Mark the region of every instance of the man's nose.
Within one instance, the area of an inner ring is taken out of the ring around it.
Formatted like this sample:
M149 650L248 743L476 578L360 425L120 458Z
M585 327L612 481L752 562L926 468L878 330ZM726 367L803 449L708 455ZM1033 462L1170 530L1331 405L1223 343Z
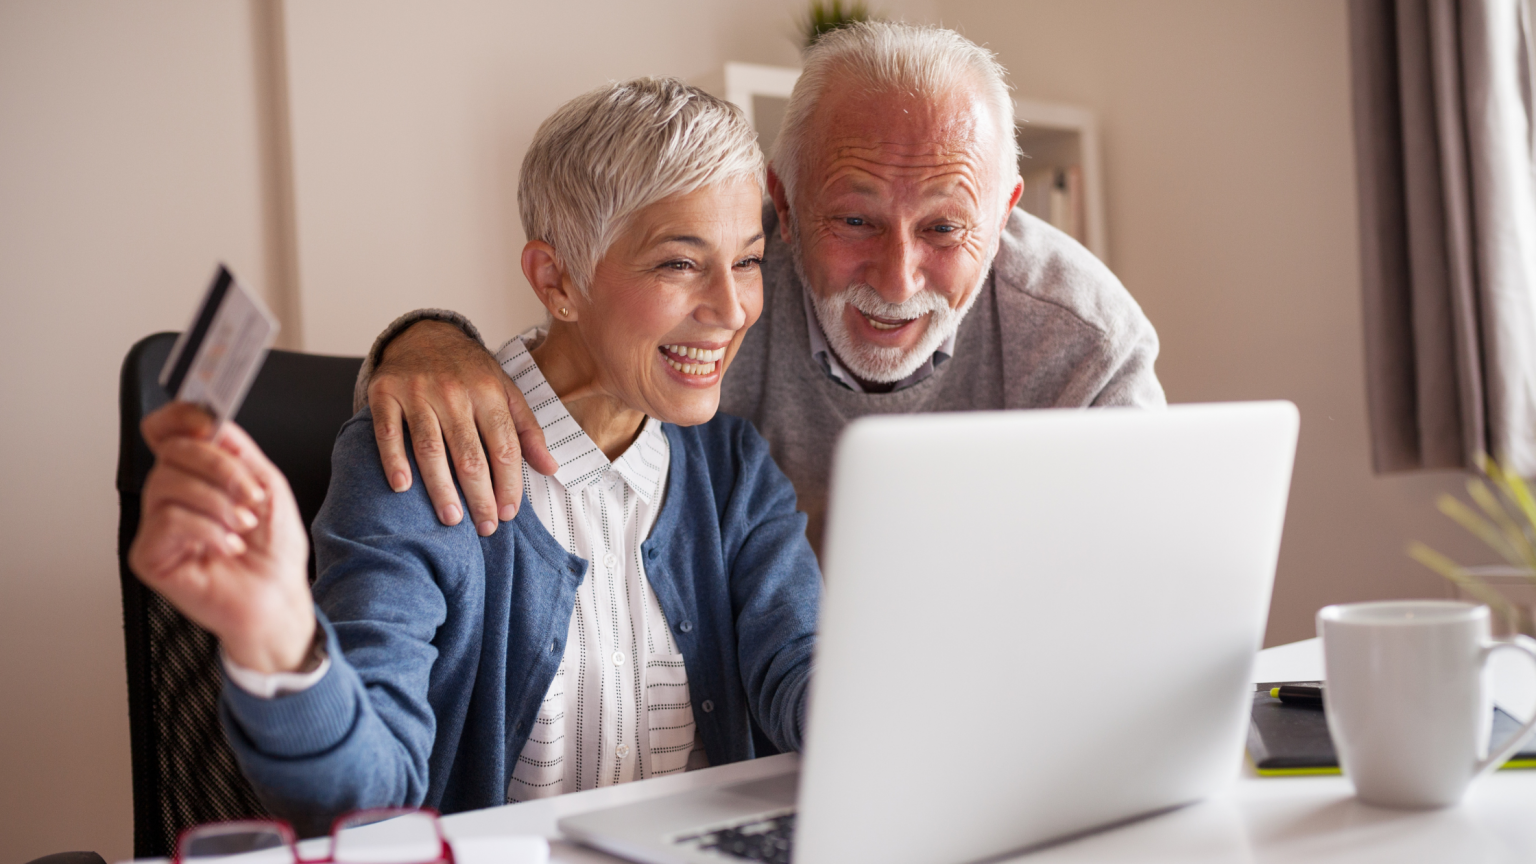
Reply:
M886 302L894 304L903 303L921 291L924 287L920 269L919 252L913 239L904 232L891 232L881 246L877 258L869 269L867 281Z

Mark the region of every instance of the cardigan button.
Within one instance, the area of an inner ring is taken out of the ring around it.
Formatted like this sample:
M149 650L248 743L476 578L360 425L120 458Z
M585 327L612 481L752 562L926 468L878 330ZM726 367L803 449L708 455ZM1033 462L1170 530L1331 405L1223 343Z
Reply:
M679 625L678 629L683 633L688 633L692 631L693 627L692 621L684 620Z
M552 653L557 652L559 648L559 643L557 639L551 642L550 651Z
M646 557L650 560L654 560L657 555L657 550L654 546L646 549Z
M700 707L706 713L711 713L714 709L714 703L710 700L704 700Z
M520 721L515 724L515 732L521 732L524 724Z

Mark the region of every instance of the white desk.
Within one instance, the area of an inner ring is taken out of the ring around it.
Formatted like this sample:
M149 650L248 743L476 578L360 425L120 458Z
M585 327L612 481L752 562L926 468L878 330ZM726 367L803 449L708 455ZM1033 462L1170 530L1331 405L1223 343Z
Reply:
M1264 862L1348 862L1352 864L1430 862L1536 862L1536 770L1498 772L1477 782L1460 806L1440 811L1407 812L1378 809L1359 804L1344 777L1261 778L1238 766L1235 758L1233 786L1205 802L1018 858L1025 864L1061 864L1065 862ZM796 756L786 755L533 802L447 816L443 823L449 836L519 833L542 834L551 840L553 862L614 862L618 859L562 841L555 822L567 815L713 783L749 779L769 773ZM1261 651L1253 681L1303 680L1321 678L1321 657L1316 639ZM1536 707L1536 679L1510 651L1510 659L1493 667L1496 700L1520 717Z

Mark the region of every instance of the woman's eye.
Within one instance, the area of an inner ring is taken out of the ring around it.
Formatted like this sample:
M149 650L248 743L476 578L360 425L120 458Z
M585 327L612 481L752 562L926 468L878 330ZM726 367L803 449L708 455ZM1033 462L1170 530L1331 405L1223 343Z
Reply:
M737 263L736 267L743 269L751 269L760 266L763 259L759 256L752 256Z
M685 259L681 259L666 262L662 265L663 269L678 271L685 271L693 268L693 262Z

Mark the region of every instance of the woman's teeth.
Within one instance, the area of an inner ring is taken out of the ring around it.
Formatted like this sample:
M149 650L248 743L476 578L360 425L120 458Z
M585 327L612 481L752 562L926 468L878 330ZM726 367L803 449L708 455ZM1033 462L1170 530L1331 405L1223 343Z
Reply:
M705 375L713 373L716 369L718 361L723 358L726 349L703 349L679 345L662 345L665 360L675 369L687 375Z

